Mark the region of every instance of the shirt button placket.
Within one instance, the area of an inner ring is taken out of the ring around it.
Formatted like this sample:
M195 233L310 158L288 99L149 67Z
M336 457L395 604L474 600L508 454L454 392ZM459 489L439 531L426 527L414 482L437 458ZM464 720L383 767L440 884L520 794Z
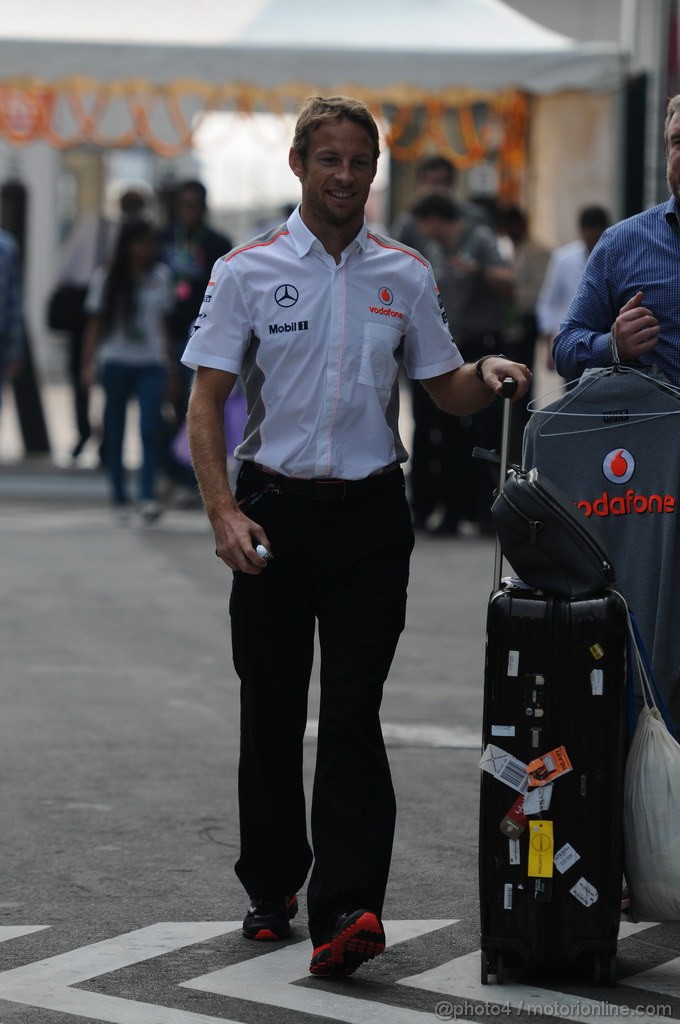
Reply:
M317 448L317 462L315 475L320 476L334 475L334 426L342 385L342 374L345 340L346 297L345 280L345 261L343 257L342 264L329 266L331 295L328 330L326 374L325 387Z

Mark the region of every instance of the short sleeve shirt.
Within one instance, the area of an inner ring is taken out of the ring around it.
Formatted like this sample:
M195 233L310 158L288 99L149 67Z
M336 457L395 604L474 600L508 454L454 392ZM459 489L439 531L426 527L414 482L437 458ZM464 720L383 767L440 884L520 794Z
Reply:
M136 291L136 308L132 323L128 325L118 321L102 338L98 353L100 363L113 362L136 366L154 363L166 363L166 338L163 319L172 309L173 301L171 272L166 265L159 263L154 266ZM86 298L85 311L91 314L100 314L103 310L104 293L107 275L106 268L100 267L93 274Z
M430 266L420 254L363 227L337 264L304 224L297 209L286 224L217 260L183 361L188 365L210 367L243 376L248 404L248 416L243 443L235 450L238 458L257 462L285 475L307 478L361 479L408 457L398 433L399 396L397 376L401 364L414 379L433 378L460 366L463 360L451 338Z

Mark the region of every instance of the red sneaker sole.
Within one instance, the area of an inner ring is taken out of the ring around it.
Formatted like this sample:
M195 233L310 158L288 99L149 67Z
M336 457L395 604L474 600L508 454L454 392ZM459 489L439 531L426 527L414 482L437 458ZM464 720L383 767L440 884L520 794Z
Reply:
M321 976L349 976L364 963L381 954L385 948L385 940L384 931L376 915L367 911L350 923L337 935L333 937L330 943L315 950L310 969L311 974ZM329 954L315 964L316 957L327 950Z
M245 937L257 941L282 941L282 940L290 937L290 932L286 935L279 935L270 929L260 929L256 934L248 934L244 932Z

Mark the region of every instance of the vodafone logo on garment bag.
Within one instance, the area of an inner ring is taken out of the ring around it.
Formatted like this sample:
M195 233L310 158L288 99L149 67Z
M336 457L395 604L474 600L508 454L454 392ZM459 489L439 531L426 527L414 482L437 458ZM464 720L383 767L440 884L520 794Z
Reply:
M606 518L620 516L656 514L675 514L677 507L677 500L674 495L657 493L649 494L638 493L633 487L627 487L621 491L615 490L610 492L605 490L592 500L581 500L575 502L577 508L584 513L587 518L593 517ZM602 460L602 472L607 481L613 484L626 485L634 475L636 467L636 459L630 451L624 448L617 448L607 453Z
M628 482L634 474L635 468L635 459L631 452L624 448L620 448L609 452L603 459L602 467L602 471L606 479L613 483L623 484Z

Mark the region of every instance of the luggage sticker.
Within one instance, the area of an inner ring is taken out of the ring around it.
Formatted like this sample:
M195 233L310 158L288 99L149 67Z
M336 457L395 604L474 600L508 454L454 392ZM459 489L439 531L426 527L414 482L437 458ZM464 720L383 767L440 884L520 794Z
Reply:
M495 778L521 793L525 792L528 784L527 765L500 748L492 744L488 744L483 753L480 763L480 768L494 776Z
M533 898L537 901L546 903L551 901L552 897L552 880L548 878L537 878L539 877L533 879Z
M575 885L570 889L570 893L580 902L586 907L592 906L598 899L598 890L592 885L582 876Z
M519 658L520 656L519 651L508 651L508 658L507 677L517 677L519 672Z
M528 821L523 808L525 796L520 795L507 812L500 824L500 831L510 839L517 839L524 831L528 823Z
M508 910L512 910L513 894L513 887L512 883L504 884L504 899L503 903L504 909Z
M520 865L520 844L518 839L509 839L509 863L512 865Z
M593 669L590 674L591 689L593 695L603 695L603 688L604 674L602 669Z
M549 782L546 786L531 789L524 797L523 811L525 815L539 814L549 809L553 790L553 784Z
M590 652L594 659L599 660L603 657L605 653L603 647L598 643L594 643L589 649Z
M528 872L529 877L551 878L553 874L553 822L544 819L531 821L529 827L529 839Z
M564 746L561 746L530 762L527 769L530 787L539 787L545 785L552 780L572 770L572 765Z
M570 844L566 843L555 853L554 860L555 866L560 873L563 874L580 859L580 856Z
M491 725L491 735L496 736L515 737L516 733L516 729L514 725L499 725Z

